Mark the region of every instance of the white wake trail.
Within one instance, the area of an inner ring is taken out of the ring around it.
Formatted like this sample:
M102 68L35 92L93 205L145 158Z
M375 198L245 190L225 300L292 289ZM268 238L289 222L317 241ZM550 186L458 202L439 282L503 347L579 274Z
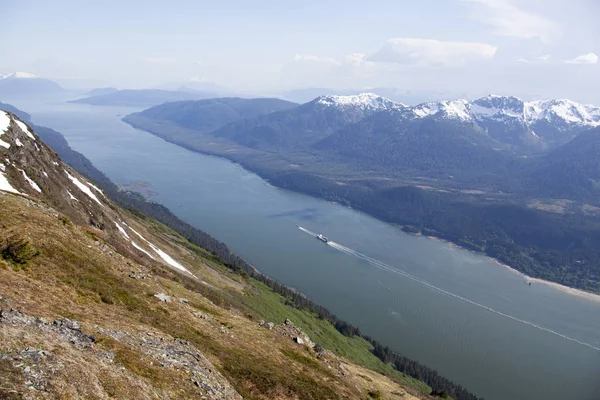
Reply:
M335 242L330 241L326 243L331 247L348 255L356 257L365 261L377 268L399 275L423 285L437 292L457 299L495 314L543 331L592 349L600 352L600 348L593 345L568 336L526 320L521 319L502 312L480 303L471 300L443 289L434 285L407 272L393 267L378 260ZM316 237L318 235L306 228L298 227L301 230Z

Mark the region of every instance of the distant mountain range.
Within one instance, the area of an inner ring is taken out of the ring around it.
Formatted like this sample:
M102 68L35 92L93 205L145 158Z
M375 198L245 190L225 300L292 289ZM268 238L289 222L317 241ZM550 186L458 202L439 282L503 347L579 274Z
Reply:
M299 107L225 127L214 134L248 146L265 149L293 145L318 148L317 142L336 132L324 145L341 149L345 146L354 145L368 152L371 146L361 141L382 142L393 139L398 147L403 145L400 131L418 131L425 120L436 120L436 124L441 127L460 126L461 131L470 138L470 143L494 149L511 150L519 154L529 154L543 150L555 148L571 140L587 129L600 126L600 108L573 102L569 100L555 100L526 102L514 97L489 96L471 102L460 100L425 103L415 106L409 106L372 94L363 93L358 95L342 96L333 95L321 96ZM355 133L351 143L345 133L346 129ZM377 135L361 135L360 132L370 132ZM352 123L360 123L359 127L352 127Z
M12 72L14 73L0 74L0 95L4 98L18 98L33 95L43 95L60 93L66 91L59 84L51 80L42 78L32 74L24 72Z
M340 203L404 227L407 231L445 239L472 250L483 252L529 275L600 293L599 268L600 256L596 241L600 239L600 109L568 100L523 101L517 98L490 95L473 101L459 100L431 102L410 106L373 94L365 93L356 95L324 95L300 105L265 99L217 99L165 104L127 116L124 120L137 128L144 129L166 140L199 152L225 157L257 173L275 185Z
M89 97L71 101L73 103L81 103L100 106L129 106L148 107L174 101L191 100L195 100L215 97L215 93L194 91L194 92L152 89L147 89L135 90L119 90L115 91L109 90L103 94L93 95Z
M586 155L592 165L584 166L575 156L577 149L588 153L593 152L594 132L600 131L600 108L567 100L523 101L517 98L492 95L472 101L458 100L431 102L410 106L370 93L355 95L325 95L301 105L270 99L213 99L164 104L127 117L126 121L142 128L169 121L173 126L199 132L252 149L299 162L309 157L325 165L342 162L356 171L377 171L388 176L409 178L420 177L458 183L468 187L480 187L545 197L559 195L568 198L589 201L600 194L600 175L595 168L600 162L590 154ZM154 127L164 137L173 139L174 130ZM176 143L186 144L190 133L178 133ZM570 190L576 181L580 190ZM562 164L557 166L558 154Z

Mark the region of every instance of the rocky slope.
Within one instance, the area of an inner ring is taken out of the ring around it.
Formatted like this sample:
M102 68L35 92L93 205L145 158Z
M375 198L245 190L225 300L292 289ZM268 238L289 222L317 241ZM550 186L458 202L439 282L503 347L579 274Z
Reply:
M250 277L226 268L215 255L194 245L157 222L116 206L100 189L69 167L24 123L10 113L0 112L0 332L0 398L193 398L222 399L257 398L304 399L367 398L412 399L428 397L429 388L387 367L368 351L368 344L361 339L343 337L333 326L310 313L286 305L284 299ZM352 353L378 373L313 343L332 343L336 349L352 348ZM269 318L272 324L259 321Z

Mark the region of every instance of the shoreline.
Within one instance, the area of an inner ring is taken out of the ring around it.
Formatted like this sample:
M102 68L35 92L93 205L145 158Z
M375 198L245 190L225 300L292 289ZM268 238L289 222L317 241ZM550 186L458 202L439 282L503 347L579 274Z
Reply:
M600 302L600 294L597 294L568 286L555 282L529 276L518 270L502 262L495 258L489 256L484 253L475 251L465 248L447 240L431 236L427 236L420 234L415 236L421 236L431 240L442 242L452 247L473 253L474 254L481 255L494 261L494 263L508 270L521 276L528 282L539 284L543 284L571 295L585 298L594 301Z
M516 269L482 252L478 252L461 246L448 240L432 236L424 235L420 232L414 234L402 231L404 233L415 236L420 236L432 240L443 242L453 247L489 258L497 264L510 270L511 271L520 275L529 282L548 285L562 292L600 302L600 294L598 294L567 286L559 283L538 278L530 277ZM258 172L246 167L241 163L222 154L190 147L180 143L166 139L161 134L141 128L123 118L120 120L136 129L138 129L160 138L165 141L186 149L192 152L223 159L238 166L247 171L256 175L266 182L268 186L276 188L306 195L318 199L329 202L330 201L322 197L312 195L305 192L287 188L283 188L272 184L269 179ZM401 230L401 225L391 223L360 210L356 210L382 222L396 226Z
M546 285L558 290L574 296L582 297L590 300L600 302L600 295L595 293L589 292L583 290L570 287L559 283L538 278L531 277L503 263L496 259L490 258L497 264L502 267L506 268L512 272L517 273L529 282Z

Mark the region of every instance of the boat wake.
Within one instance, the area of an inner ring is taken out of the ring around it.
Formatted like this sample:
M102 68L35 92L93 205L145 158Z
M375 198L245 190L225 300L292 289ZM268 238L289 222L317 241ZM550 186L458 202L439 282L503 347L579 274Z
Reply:
M524 320L499 311L480 303L471 300L443 289L432 284L407 272L391 266L376 259L342 245L333 241L329 240L326 244L339 251L362 260L377 268L403 277L418 283L430 289L439 293L467 303L503 317L529 326L592 349L600 352L600 348L593 345L568 336L529 321ZM316 238L319 235L298 225L298 229Z

